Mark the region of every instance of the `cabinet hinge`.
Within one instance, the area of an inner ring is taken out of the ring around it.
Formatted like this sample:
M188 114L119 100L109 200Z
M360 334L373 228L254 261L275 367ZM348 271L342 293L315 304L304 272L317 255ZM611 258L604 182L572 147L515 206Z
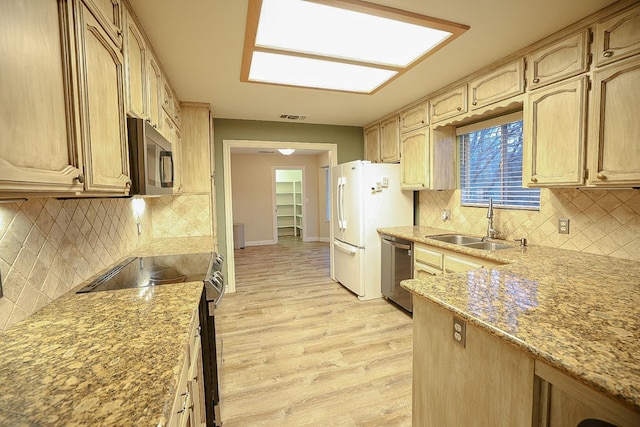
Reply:
M584 169L583 177L586 181L589 177L589 169L587 168Z
M592 44L594 41L594 35L593 31L589 30L588 41L589 44Z
M590 77L588 75L587 78L587 91L591 91L592 89L592 81Z

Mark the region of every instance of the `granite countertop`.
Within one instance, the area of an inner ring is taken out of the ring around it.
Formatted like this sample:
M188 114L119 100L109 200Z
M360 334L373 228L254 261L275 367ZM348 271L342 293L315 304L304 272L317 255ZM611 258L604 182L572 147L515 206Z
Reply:
M0 426L79 425L104 426L121 425L151 426L164 425L168 421L189 339L189 331L193 324L203 288L202 282L188 282L161 286L80 294L68 293L0 335ZM135 251L131 255L158 255L212 251L211 238L158 239Z
M427 235L452 234L451 230L445 230L415 226L377 229L382 233L504 263L496 267L455 274L446 274L427 279L414 279L401 282L403 286L416 295L427 299L523 350L531 356L610 396L634 410L640 412L640 300L640 262L559 249L536 246L521 248L514 242L514 248L488 252L428 239Z

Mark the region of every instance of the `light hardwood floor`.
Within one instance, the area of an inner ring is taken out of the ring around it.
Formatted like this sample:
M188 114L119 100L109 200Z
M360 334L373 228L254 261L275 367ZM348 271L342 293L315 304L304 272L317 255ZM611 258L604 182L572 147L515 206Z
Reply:
M252 247L235 251L237 293L226 295L216 316L217 331L223 342L223 361L221 385L222 417L224 427L253 426L411 426L412 319L383 299L363 302L329 278L329 244L315 242L301 243L299 239L281 239L279 245Z

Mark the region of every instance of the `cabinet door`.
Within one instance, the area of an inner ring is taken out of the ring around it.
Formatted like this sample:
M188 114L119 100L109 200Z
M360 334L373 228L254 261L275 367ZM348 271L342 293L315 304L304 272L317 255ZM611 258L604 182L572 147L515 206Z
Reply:
M68 31L71 18L70 6L66 0L43 0L31 2L20 0L2 0L0 4L0 55L3 59L0 75L0 90L2 101L0 107L0 191L62 191L82 191L83 185L79 182L80 170L74 121L75 109L71 71L71 59L67 56L72 49Z
M146 43L131 14L127 10L126 17L126 26L124 46L124 56L126 68L125 73L127 109L128 113L135 117L144 118L148 117L147 106L147 81L146 70L148 61L147 54Z
M412 420L414 426L451 426L506 427L531 425L533 396L534 362L522 351L466 321L466 346L461 345L454 340L453 315L423 298L414 298L413 326L413 383Z
M374 163L380 162L380 128L378 123L365 129L364 132L364 154L365 160L368 160Z
M400 132L405 133L429 125L428 104L429 103L425 102L408 109L400 113Z
M578 33L571 35L561 40L527 55L527 81L529 89L533 89L547 85L579 74L587 71L589 66L588 55L589 30L586 29Z
M542 90L529 93L526 97L524 115L523 184L530 186L550 186L579 185L583 184L587 110L587 85L586 76L581 78L551 86Z
M593 95L589 132L589 184L600 185L640 185L640 104L640 58L622 62L594 72Z
M521 59L501 67L494 71L478 78L470 82L469 88L471 99L471 111L511 97L520 94L524 92L524 60Z
M468 111L467 89L467 85L465 84L457 88L432 99L430 103L431 119L432 123L440 122L451 118Z
M190 167L181 169L181 179L183 192L197 193L211 193L211 162L209 114L209 105L185 105L182 109L183 122L182 127L181 154L184 163Z
M161 109L160 105L162 97L161 96L161 90L162 75L156 59L150 56L147 76L148 80L148 103L149 119L152 126L160 131L161 127Z
M121 0L82 0L100 23L104 30L118 47L122 47L122 15Z
M595 30L595 43L594 47L595 61L597 66L601 66L640 53L640 7L635 7L623 13L598 23Z
M86 191L128 194L130 185L128 163L128 153L126 137L126 123L124 110L123 69L122 54L105 33L100 24L84 5L79 11L80 27L79 36L81 67L81 82L80 87L81 95L84 154L86 169Z
M399 140L399 118L397 115L380 123L380 152L381 162L391 163L400 161Z
M412 132L404 134L401 139L401 189L423 190L429 188L429 128L423 128Z

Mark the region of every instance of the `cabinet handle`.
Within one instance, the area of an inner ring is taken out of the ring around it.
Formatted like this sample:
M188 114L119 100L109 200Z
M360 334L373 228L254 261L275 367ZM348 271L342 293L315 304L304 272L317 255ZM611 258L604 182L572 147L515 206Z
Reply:
M85 180L84 174L79 174L78 176L73 179L77 181L77 182L82 184L83 182L84 184Z
M538 78L534 78L533 81L533 83L539 83L540 81L540 79Z
M460 111L462 110L462 107L458 106L460 107L457 107L457 110Z
M133 182L129 179L125 184L126 187L129 188L131 187L132 183Z
M613 52L609 50L607 52L606 50L603 54L604 57L608 58L612 56L613 56Z
M477 101L473 101L472 104L473 105L477 105ZM462 109L460 107L459 106L458 110Z
M531 180L531 182L535 182L534 183L538 182L538 179L534 177L532 177Z
M602 180L606 180L606 176L604 174L600 173L596 175L597 179Z
M151 119L150 118L146 118L145 120L147 123L151 123Z

